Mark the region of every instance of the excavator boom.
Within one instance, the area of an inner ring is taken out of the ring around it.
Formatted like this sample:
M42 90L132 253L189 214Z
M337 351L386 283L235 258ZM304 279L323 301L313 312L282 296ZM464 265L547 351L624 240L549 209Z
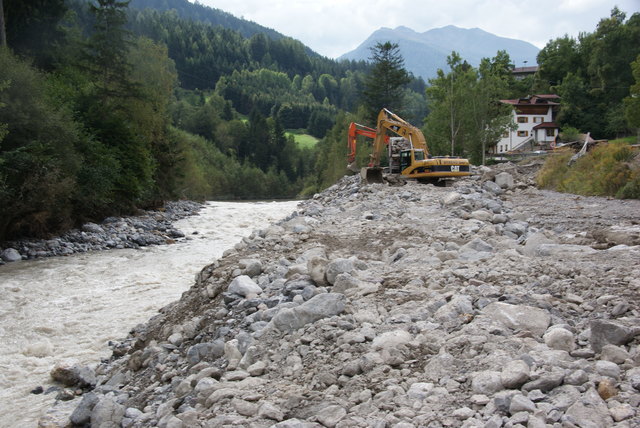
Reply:
M376 129L355 123L350 123L348 140L349 154L348 153L349 169L354 170L356 155L357 135L363 135L373 139L373 149L368 167L361 171L363 178L368 182L382 182L382 169L380 165L381 158L384 148L387 148L389 156L389 172L398 173L407 178L413 178L423 181L437 181L441 178L466 176L470 175L470 165L467 159L456 157L433 157L429 153L425 137L420 130L395 114L388 110L383 108L378 115ZM388 132L399 137L390 138Z

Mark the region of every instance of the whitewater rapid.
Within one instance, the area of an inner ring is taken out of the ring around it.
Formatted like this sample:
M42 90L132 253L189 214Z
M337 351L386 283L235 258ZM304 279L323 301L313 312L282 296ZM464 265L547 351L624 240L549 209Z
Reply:
M61 360L74 359L85 365L95 364L110 355L109 341L124 338L132 327L146 321L162 307L179 298L192 284L197 273L254 230L262 228L294 212L297 201L281 202L208 202L199 214L176 222L175 227L185 233L188 238L174 245L146 247L139 249L112 250L20 262L0 266L0 385L0 427L36 427L38 420L54 402L56 394L31 394L38 385L47 390L51 385L49 374L54 365Z

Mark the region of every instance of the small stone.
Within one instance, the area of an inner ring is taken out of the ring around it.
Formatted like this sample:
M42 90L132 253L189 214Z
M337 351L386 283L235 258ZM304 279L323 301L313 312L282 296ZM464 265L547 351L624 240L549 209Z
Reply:
M267 365L266 363L262 361L258 361L247 368L247 372L252 376L262 376L264 373L266 369Z
M534 413L536 410L536 406L534 402L530 399L520 394L518 394L512 397L511 402L509 406L509 413L513 415L514 414L520 412L525 412Z
M612 379L606 378L602 378L598 384L597 392L602 399L605 400L617 395L618 392L616 388L615 383Z
M617 364L623 364L626 360L631 358L630 354L624 349L618 346L608 344L608 345L603 346L600 357L601 360L605 360Z
M255 416L258 412L258 405L238 398L234 398L231 402L231 404L234 408L237 413L241 415L250 417Z
M601 360L596 362L595 367L596 372L602 376L606 376L615 379L619 379L620 375L620 369L618 365L612 362L608 361L603 361Z
M501 373L496 371L482 371L484 372L479 372L474 375L472 381L472 390L477 394L483 394L490 395L503 389L503 385L501 379Z
M323 425L328 428L333 428L346 416L347 412L343 407L336 405L331 405L324 408L317 413L317 418L319 422Z
M461 420L465 420L471 418L475 413L473 410L467 407L463 407L458 409L457 409L452 412L452 416L456 418Z
M581 385L585 383L589 380L589 375L583 370L580 369L573 371L565 376L564 383L568 385L573 385L577 386Z
M559 350L563 350L569 352L573 351L575 347L575 339L573 333L563 328L558 327L549 329L543 336L545 343L549 348Z
M253 281L249 276L245 275L240 275L233 280L229 285L228 290L230 292L241 296L246 297L250 295L254 295L261 294L262 290L260 286Z
M511 389L518 388L529 380L530 372L529 366L522 360L515 360L506 364L501 373L501 381L504 387Z
M283 421L285 414L280 408L269 402L264 402L260 407L258 411L258 415L259 417L273 420L278 421Z
M614 407L609 410L611 415L616 422L620 422L632 418L635 414L635 412L631 405L625 403Z

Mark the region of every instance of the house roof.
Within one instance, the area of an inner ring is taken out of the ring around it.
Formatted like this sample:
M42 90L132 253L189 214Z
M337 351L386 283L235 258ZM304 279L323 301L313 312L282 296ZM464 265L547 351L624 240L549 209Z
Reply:
M557 129L560 127L554 122L543 122L533 127L533 130L542 129Z
M501 103L517 106L546 105L555 106L560 105L559 103L551 100L559 100L560 96L553 94L541 94L537 95L534 95L523 98L515 99L504 100L500 100Z
M527 66L523 67L516 67L512 69L512 73L515 74L528 74L537 72L539 68L538 66L531 66L525 67Z

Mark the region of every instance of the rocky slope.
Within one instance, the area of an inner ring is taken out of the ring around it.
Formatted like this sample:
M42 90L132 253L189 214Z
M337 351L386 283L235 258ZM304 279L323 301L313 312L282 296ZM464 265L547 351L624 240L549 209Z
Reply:
M114 345L114 357L87 374L86 368L58 367L53 374L71 387L67 398L86 392L67 404L74 425L141 427L446 427L631 427L640 425L640 300L638 296L640 284L640 201L619 201L542 192L531 187L531 171L508 164L502 171L482 170L480 175L445 188L409 182L406 186L364 185L352 176L302 204L287 220L252 234L221 259L203 269L192 288L145 325L137 326L126 340ZM40 426L58 426L69 421L64 405L42 420Z

